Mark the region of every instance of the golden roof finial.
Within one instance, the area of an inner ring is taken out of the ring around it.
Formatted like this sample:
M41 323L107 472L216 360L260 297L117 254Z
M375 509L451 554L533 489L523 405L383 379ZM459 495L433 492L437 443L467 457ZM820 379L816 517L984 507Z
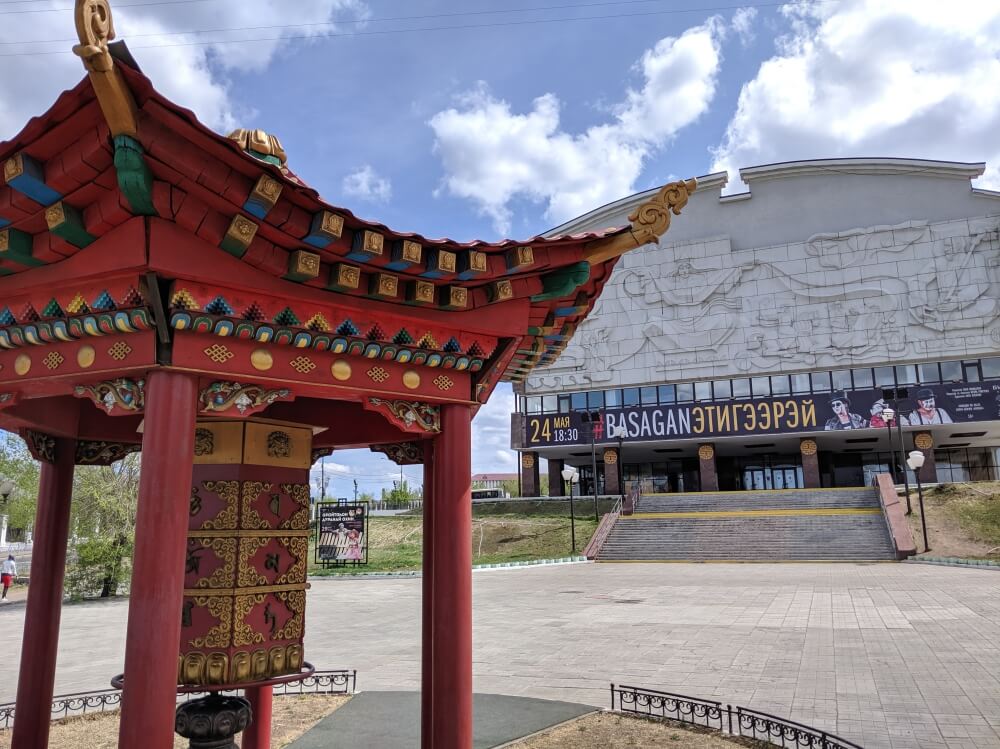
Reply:
M227 137L237 142L242 149L266 161L272 161L279 166L285 166L287 159L286 153L280 141L276 136L259 129L251 130L241 128L233 131Z
M112 71L113 63L107 44L115 38L115 34L110 6L108 0L76 0L75 19L80 44L73 46L73 52L82 58L88 71L106 73Z
M135 101L121 74L115 67L108 45L115 37L111 9L108 0L75 0L75 20L80 44L73 46L73 52L82 58L103 113L113 136L122 135L133 137L137 135L137 115Z
M585 250L585 258L592 265L602 262L621 255L628 251L656 241L668 231L671 221L671 213L679 215L681 211L697 188L697 182L693 177L687 180L671 182L661 188L656 195L638 207L628 218L631 223L629 232L594 241L588 244Z

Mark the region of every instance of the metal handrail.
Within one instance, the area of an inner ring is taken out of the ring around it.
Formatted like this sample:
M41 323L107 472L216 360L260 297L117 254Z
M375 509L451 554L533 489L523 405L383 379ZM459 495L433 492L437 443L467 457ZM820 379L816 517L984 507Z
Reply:
M730 735L755 739L775 746L799 749L864 749L860 745L813 727L746 707L725 705L717 701L632 686L616 685L611 683L611 710L620 712L672 720L716 730Z
M119 689L105 689L88 692L82 692L56 696L51 704L51 720L56 721L95 712L101 713L116 710L121 704L123 692ZM273 686L275 695L317 694L353 694L356 690L356 670L318 670L312 674L301 679ZM15 703L0 704L0 729L9 729L13 725L15 717ZM206 693L178 693L185 702ZM241 694L242 690L223 691L222 694Z

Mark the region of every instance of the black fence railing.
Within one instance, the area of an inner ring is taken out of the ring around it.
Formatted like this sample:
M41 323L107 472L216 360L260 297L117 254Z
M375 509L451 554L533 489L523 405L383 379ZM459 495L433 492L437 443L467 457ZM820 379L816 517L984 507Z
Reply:
M298 680L274 685L273 695L322 694L353 694L356 689L356 670L322 670ZM92 713L110 712L119 709L122 699L122 692L118 689L108 689L82 693L67 694L55 697L51 706L51 720L55 721L70 717L74 717ZM15 719L15 707L14 703L0 705L0 729L8 729L12 727ZM179 699L185 702L203 695L206 693L188 692L177 695ZM242 694L242 690L231 690L222 694Z
M611 684L611 710L655 718L663 718L717 730L730 735L753 739L788 749L864 749L861 746L833 734L792 721L745 707L724 705L720 702L643 688Z

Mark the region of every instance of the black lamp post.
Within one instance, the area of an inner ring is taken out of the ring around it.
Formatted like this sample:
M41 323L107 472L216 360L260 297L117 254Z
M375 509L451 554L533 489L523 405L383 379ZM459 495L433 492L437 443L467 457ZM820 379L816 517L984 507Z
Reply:
M561 472L563 479L569 483L569 489L571 521L571 545L572 553L576 555L575 528L574 497L574 484L579 483L579 472L575 467L567 466Z
M882 391L883 399L892 400L892 408L883 411L883 415L886 416L887 427L890 431L890 451L895 462L894 449L892 445L891 426L891 420L895 417L900 449L900 456L905 461L906 457L903 433L901 427L901 414L898 408L897 398L904 399L908 397L908 390L904 388L886 389ZM907 508L907 515L913 514L909 491L908 477L905 464L900 466L903 476Z
M627 434L626 428L620 425L615 428L614 436L618 442L618 460L619 482L619 486L622 503L624 504L625 495L624 476L623 445L623 441Z
M592 446L592 474L594 503L595 521L599 522L598 501L597 463L596 458L596 441L599 431L603 433L602 425L603 421L600 411L592 411L588 412L584 412L582 417L584 422L590 424L590 431Z
M909 457L906 462L914 472L917 483L918 493L918 499L920 511L924 549L924 553L928 552L929 550L925 511L922 493L922 485L919 475L919 471L922 467L925 461L925 456L920 450L914 450L909 453Z

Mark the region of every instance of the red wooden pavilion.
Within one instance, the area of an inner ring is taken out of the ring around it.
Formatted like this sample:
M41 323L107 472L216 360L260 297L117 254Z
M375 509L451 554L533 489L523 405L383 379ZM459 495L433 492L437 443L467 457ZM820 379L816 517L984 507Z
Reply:
M534 367L554 360L587 314L621 253L659 238L695 188L694 180L670 184L631 217L631 226L595 234L465 243L398 232L327 204L289 170L278 138L259 131L239 131L222 138L156 91L114 34L107 0L77 0L76 20L87 77L0 148L0 428L20 432L42 466L13 740L15 749L46 747L55 668L74 465L107 464L139 449L143 455L125 661L119 747L165 749L172 745L178 683L245 685L256 715L243 737L243 747L268 747L270 680L302 669L309 467L318 456L346 447L370 446L400 463L423 463L425 472L422 745L468 749L472 742L470 422L500 380L519 381ZM206 569L191 562L193 551L207 553Z

